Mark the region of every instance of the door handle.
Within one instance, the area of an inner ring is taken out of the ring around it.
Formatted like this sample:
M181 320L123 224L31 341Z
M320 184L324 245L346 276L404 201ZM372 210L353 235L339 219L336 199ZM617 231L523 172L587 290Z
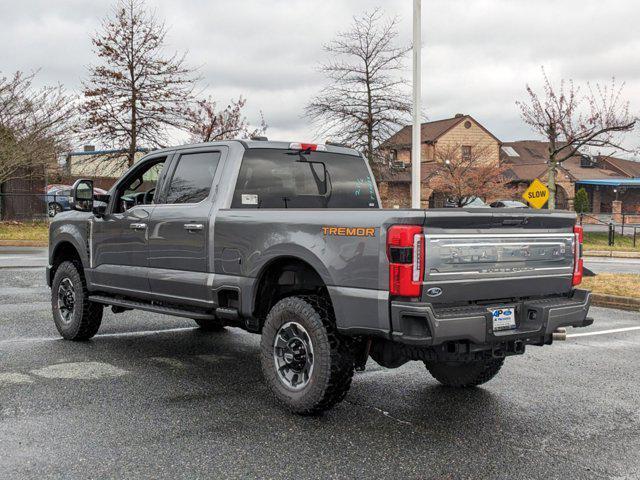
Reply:
M146 229L147 225L146 223L131 223L129 226L130 229L137 230L142 230Z
M203 224L195 223L186 223L188 224L184 224L184 229L190 231L201 231L204 229L204 225Z

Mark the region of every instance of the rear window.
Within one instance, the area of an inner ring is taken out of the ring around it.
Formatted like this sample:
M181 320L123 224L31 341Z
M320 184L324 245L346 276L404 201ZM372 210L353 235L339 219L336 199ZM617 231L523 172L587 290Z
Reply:
M250 149L245 153L240 170L232 203L232 208L379 208L372 179L364 161L361 157L324 152L302 152L291 150L261 149Z

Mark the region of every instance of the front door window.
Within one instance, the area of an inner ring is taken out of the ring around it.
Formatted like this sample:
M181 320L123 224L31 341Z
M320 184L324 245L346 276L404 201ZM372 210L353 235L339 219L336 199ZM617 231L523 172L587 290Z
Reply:
M152 160L141 168L134 171L130 175L121 185L116 192L116 201L114 213L122 213L137 205L148 205L153 203L157 184L166 161L166 157Z

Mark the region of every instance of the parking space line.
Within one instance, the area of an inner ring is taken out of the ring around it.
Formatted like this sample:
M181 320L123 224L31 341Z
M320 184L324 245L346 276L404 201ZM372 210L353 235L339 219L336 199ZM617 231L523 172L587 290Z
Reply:
M630 327L615 329L606 330L591 332L580 333L574 334L567 334L567 338L579 337L599 335L603 335L607 334L624 332L631 331L640 330L640 326L635 327Z

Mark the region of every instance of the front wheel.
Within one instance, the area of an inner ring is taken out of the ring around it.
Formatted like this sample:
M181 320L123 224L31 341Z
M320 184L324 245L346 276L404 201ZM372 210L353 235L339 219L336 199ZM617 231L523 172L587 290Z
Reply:
M341 336L336 330L332 307L327 300L320 296L286 297L273 307L266 318L261 337L261 364L263 373L270 390L280 402L294 413L303 414L313 414L328 410L344 399L350 386L354 369L354 360L353 355L347 344L347 339Z
M434 378L444 385L459 388L463 388L477 386L487 382L497 375L504 363L504 359L493 359L489 359L466 362L425 362L426 368Z
M65 261L58 266L52 283L51 294L52 311L56 327L62 337L69 340L86 340L94 336L98 331L101 324L103 309L102 305L89 301L87 287L79 262Z

